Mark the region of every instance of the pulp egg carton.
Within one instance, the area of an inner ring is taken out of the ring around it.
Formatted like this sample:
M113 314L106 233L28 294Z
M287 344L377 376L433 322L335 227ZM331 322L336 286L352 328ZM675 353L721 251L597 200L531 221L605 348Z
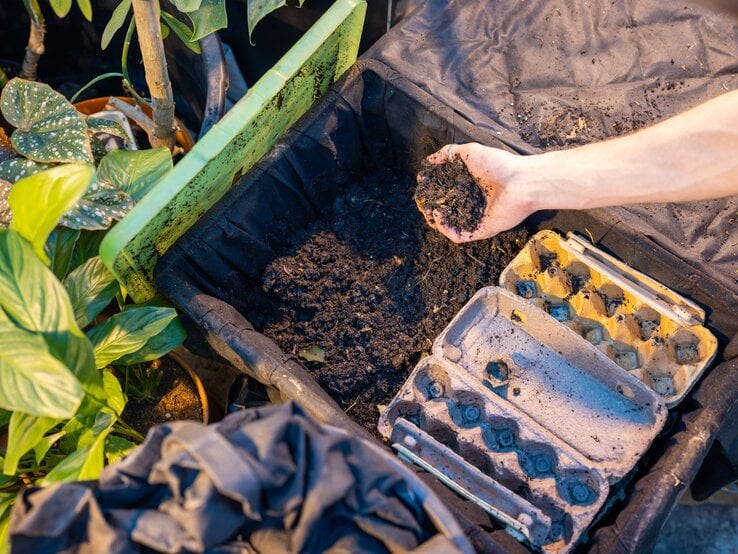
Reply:
M432 355L421 360L380 418L379 429L400 455L435 474L437 478L463 496L475 502L505 526L511 534L546 552L570 551L607 499L610 485L629 472L665 423L667 409L661 397L618 366L568 327L563 326L534 305L499 287L482 288L457 315L433 344Z
M705 313L699 307L668 288L591 245L591 243L569 232L566 240L553 231L541 231L534 236L501 274L500 285L530 301L546 311L555 319L573 329L624 369L661 395L670 409L681 401L716 356L717 340L704 325Z

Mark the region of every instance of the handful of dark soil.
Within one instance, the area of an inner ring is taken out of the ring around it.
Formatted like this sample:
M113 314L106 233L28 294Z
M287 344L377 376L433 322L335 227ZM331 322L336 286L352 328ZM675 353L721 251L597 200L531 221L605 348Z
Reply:
M458 231L472 232L479 226L486 207L486 197L476 178L470 174L465 164L460 159L456 158L452 161L442 164L434 164L424 161L423 166L417 177L417 186L414 197L415 202L422 211L438 211L441 215L442 223Z

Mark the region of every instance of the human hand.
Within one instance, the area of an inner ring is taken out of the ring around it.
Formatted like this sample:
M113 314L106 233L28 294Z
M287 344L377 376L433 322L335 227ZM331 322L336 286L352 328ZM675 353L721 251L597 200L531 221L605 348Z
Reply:
M475 143L458 145L447 145L426 159L433 164L442 164L457 158L464 162L471 175L477 179L486 199L486 205L480 222L477 228L471 232L461 230L448 226L439 212L420 209L429 225L440 232L455 243L459 243L485 239L512 228L520 223L534 211L532 199L528 198L523 187L514 186L519 164L521 157L499 149L488 147Z

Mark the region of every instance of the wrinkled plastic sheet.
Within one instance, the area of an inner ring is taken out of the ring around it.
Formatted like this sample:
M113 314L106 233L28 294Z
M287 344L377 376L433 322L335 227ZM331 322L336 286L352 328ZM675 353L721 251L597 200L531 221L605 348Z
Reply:
M388 33L365 56L378 59L482 129L521 153L532 153L593 142L646 126L738 87L738 15L712 10L705 1L667 2L653 0L566 2L503 0L426 0L422 6ZM738 309L738 198L675 205L667 204L613 208L607 211L614 217L719 283L734 308Z
M269 376L249 365L260 336L242 315L248 311L241 293L246 283L258 282L267 263L281 251L291 234L325 214L350 179L378 161L414 173L422 158L444 143L478 141L504 148L510 148L384 65L373 60L362 60L319 101L232 190L162 257L155 270L158 289L180 308L192 337L204 336L210 346L245 372L270 385ZM596 551L648 551L677 499L693 479L723 425L738 413L738 364L724 363L710 370L677 409L664 432L613 497L613 503L584 539ZM721 292L719 285L705 287L704 280L709 278L603 210L581 212L567 211L541 213L527 222L531 229L571 230L592 238L596 244L631 265L710 308L710 327L725 343L738 324L730 307L731 297ZM426 474L420 475L447 504L477 549L486 552L524 552L525 548L492 523L485 511L459 497ZM298 385L304 393L296 400L308 404L315 382L311 379ZM344 425L344 412L327 410L324 404L320 411L337 424ZM287 364L286 357L270 356L270 375ZM724 471L719 479L730 478Z
M376 446L353 438L338 429L316 425L293 403L234 413L218 424L207 427L195 422L175 422L154 427L143 445L122 462L106 468L97 483L71 483L25 490L14 506L10 535L13 552L135 552L150 549L163 552L381 552L386 551L459 552L468 547L461 537L456 545L437 531L426 506L431 494L403 466Z

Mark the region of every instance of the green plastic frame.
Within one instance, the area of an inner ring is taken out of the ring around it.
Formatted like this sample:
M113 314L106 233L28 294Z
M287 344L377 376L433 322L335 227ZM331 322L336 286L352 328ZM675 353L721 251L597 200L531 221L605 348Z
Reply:
M219 123L215 125L136 207L107 234L100 247L101 258L136 302L146 301L155 295L153 271L159 257L226 193L237 176L251 168L289 127L299 119L319 96L355 62L366 10L366 0L337 0L331 7L272 69L265 74Z

